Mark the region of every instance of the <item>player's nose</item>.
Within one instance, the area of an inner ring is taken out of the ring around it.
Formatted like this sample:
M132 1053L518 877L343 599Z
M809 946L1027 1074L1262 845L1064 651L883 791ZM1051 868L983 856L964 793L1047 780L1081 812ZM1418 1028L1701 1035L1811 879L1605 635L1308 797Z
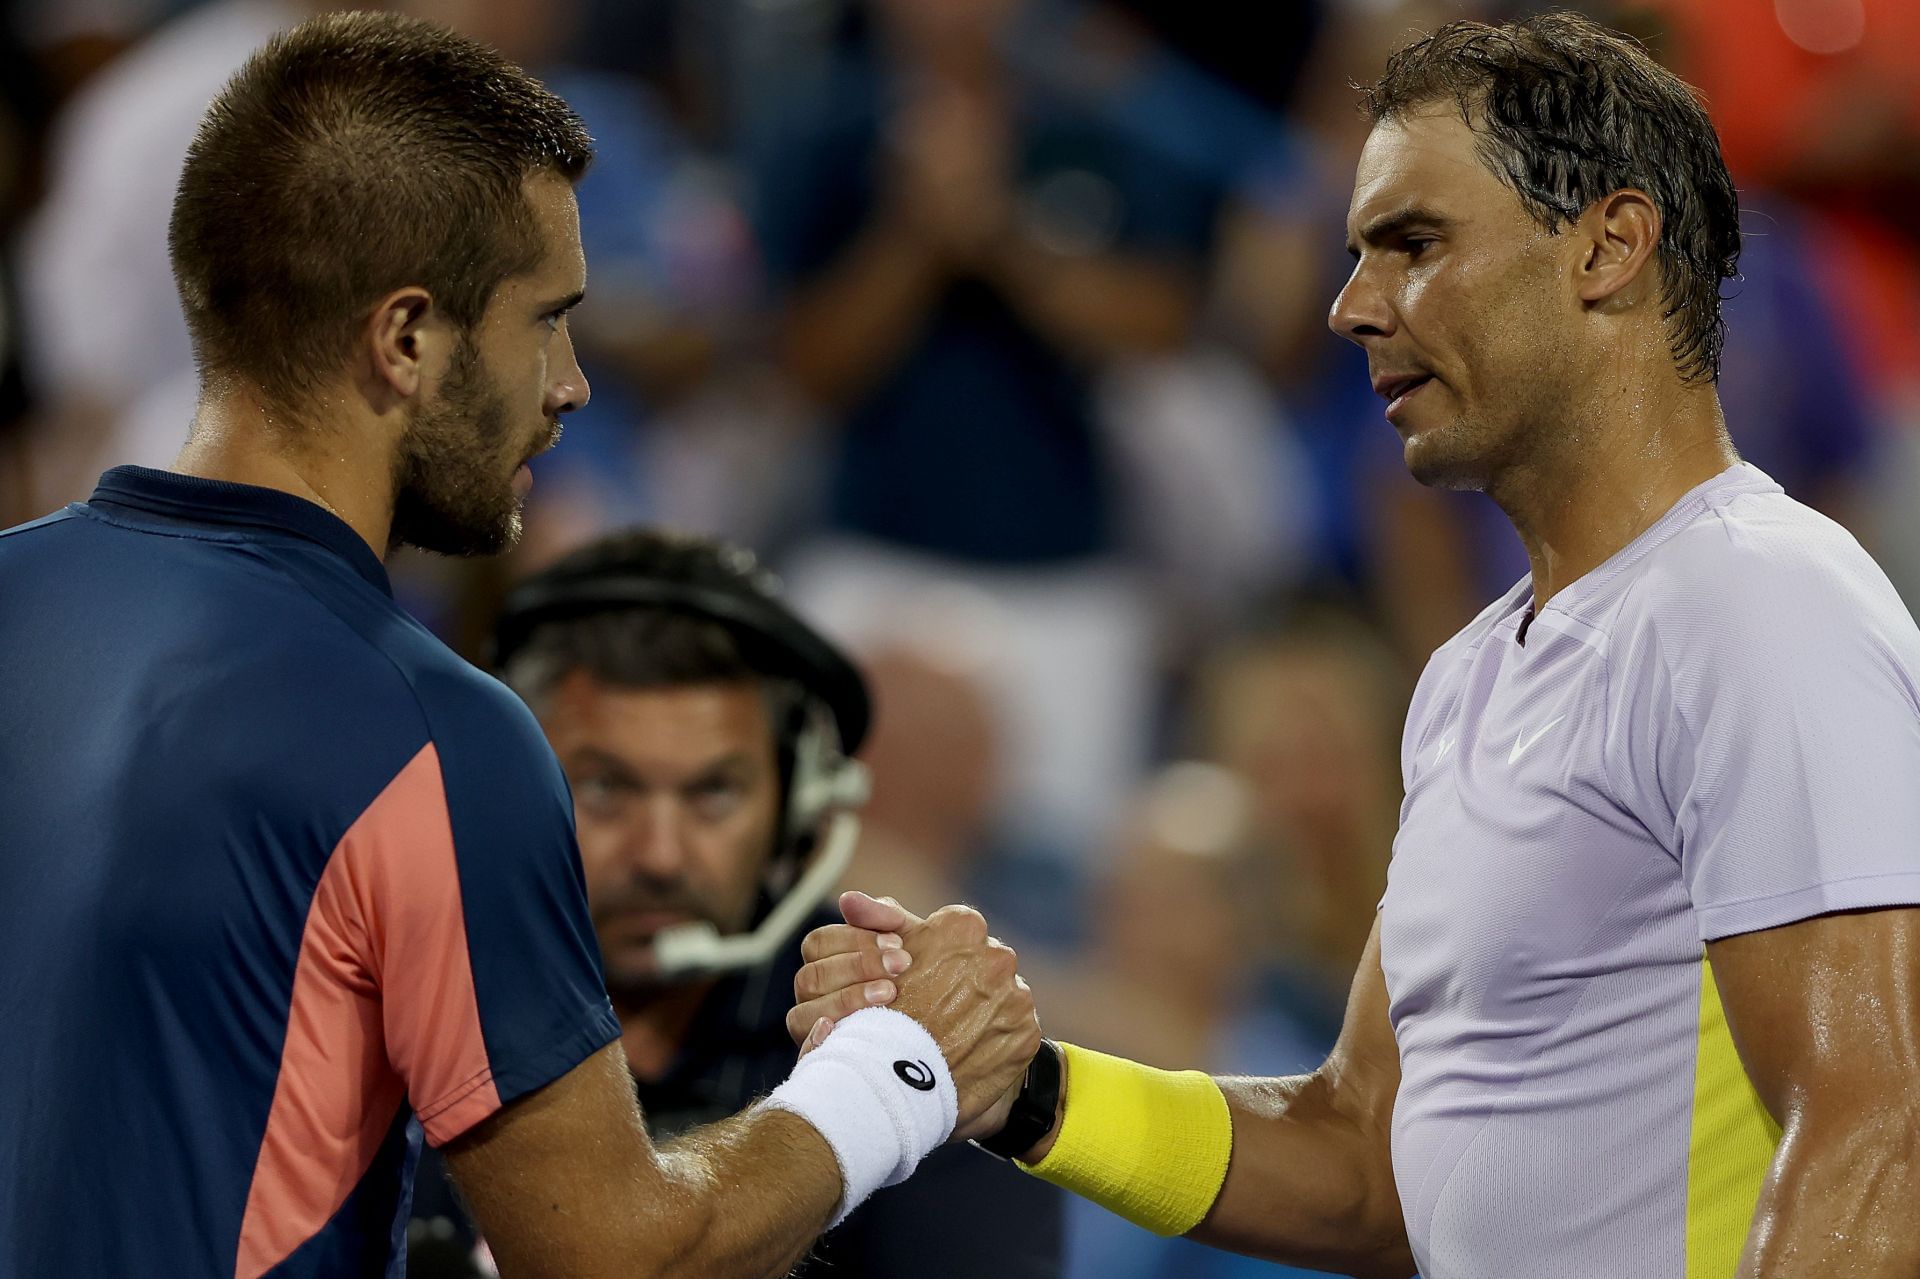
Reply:
M578 360L569 334L563 329L559 335L550 369L552 377L548 389L545 408L550 416L566 413L585 407L591 399L591 388Z
M1383 290L1377 287L1362 264L1357 264L1352 274L1332 303L1328 317L1329 326L1337 335L1364 346L1368 337L1391 336L1395 329L1395 316Z

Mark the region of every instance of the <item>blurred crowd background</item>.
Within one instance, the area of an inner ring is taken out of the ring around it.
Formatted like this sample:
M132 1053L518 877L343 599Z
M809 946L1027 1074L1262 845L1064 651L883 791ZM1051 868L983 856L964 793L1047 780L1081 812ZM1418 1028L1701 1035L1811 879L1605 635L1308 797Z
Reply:
M876 685L875 796L852 881L919 907L971 899L1021 951L1050 1031L1158 1064L1278 1073L1312 1066L1327 1048L1383 882L1399 805L1398 730L1411 684L1430 651L1526 570L1517 541L1483 497L1425 491L1407 478L1359 352L1328 333L1323 318L1347 268L1342 221L1364 125L1354 91L1409 37L1456 16L1512 17L1515 3L1348 0L1252 5L1190 0L393 0L493 44L540 75L583 114L600 152L579 193L591 284L572 328L594 395L537 467L523 546L500 562L399 558L395 579L410 608L476 661L505 584L598 531L644 521L735 538L778 566L800 606L863 658ZM1845 523L1920 602L1920 156L1920 7L1907 0L1627 0L1578 6L1634 34L1704 94L1741 192L1747 247L1729 297L1723 396L1737 446L1796 495ZM0 32L0 527L82 497L108 464L168 465L194 412L194 375L165 255L165 222L182 154L207 100L255 45L325 5L292 0L13 0ZM1273 1270L1152 1240L1083 1205L1071 1231L1074 1274L1209 1276Z

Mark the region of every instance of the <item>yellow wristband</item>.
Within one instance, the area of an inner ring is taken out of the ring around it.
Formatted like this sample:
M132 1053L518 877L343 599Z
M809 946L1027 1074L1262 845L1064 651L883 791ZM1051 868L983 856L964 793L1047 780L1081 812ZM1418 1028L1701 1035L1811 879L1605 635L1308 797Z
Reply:
M1055 1145L1029 1172L1086 1198L1159 1235L1181 1235L1198 1225L1213 1205L1223 1183L1232 1151L1232 1120L1226 1101L1214 1079L1199 1071L1168 1072L1064 1043L1058 1045L1065 1055L1067 1099Z

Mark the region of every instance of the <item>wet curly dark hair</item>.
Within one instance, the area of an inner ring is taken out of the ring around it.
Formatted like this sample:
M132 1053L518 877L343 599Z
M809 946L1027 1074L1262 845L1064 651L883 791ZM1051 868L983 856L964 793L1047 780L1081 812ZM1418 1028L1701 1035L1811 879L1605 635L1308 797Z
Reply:
M1366 113L1375 124L1450 99L1479 138L1479 155L1546 231L1555 232L1613 191L1631 187L1649 194L1663 218L1657 257L1662 269L1662 305L1676 365L1686 380L1717 380L1724 337L1720 283L1736 276L1741 239L1736 194L1709 117L1692 90L1633 40L1576 13L1551 12L1496 26L1470 21L1455 21L1394 53L1378 83L1362 88Z

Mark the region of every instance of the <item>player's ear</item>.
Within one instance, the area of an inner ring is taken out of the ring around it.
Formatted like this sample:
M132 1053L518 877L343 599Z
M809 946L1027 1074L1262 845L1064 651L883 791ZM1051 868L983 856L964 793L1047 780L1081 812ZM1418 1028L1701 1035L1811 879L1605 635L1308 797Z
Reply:
M368 354L375 383L389 395L404 400L418 396L429 379L429 371L445 353L440 351L441 329L430 294L423 288L410 286L392 292L380 301L370 315L366 334Z
M1648 270L1658 247L1662 226L1661 212L1650 196L1642 191L1630 188L1619 190L1589 207L1578 220L1573 231L1580 255L1576 267L1576 285L1582 302L1602 306L1636 297L1635 283L1654 280Z

